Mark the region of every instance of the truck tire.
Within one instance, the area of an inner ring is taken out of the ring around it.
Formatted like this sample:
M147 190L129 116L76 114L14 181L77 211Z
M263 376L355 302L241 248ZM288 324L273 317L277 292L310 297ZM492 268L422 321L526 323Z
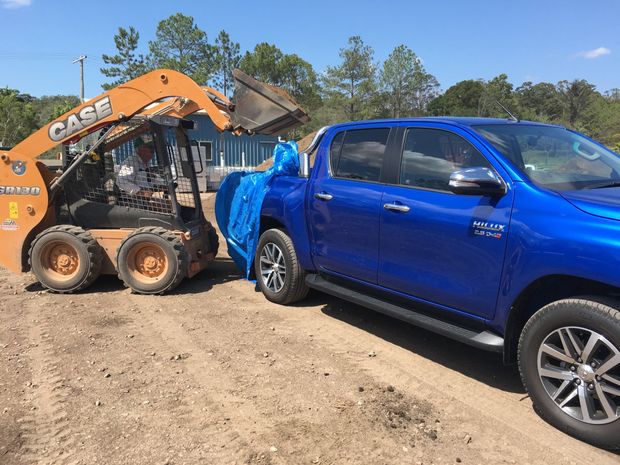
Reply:
M33 273L42 285L53 292L64 293L76 292L86 288L94 282L100 274L103 256L103 252L100 246L90 233L80 227L69 225L57 225L49 228L38 234L32 243L29 252L29 264Z
M160 227L143 227L136 230L124 239L117 251L117 268L119 277L133 292L141 294L162 294L176 288L185 277L188 269L188 256L181 240L177 235L170 231Z
M268 300L278 304L287 305L304 299L310 291L305 282L306 274L300 265L291 239L286 233L278 229L271 229L261 234L255 257L254 263L258 286Z
M548 304L533 315L526 324L521 334L518 349L518 360L522 381L533 402L534 407L543 419L566 433L591 444L608 449L620 449L620 313L617 301L588 297L578 297L558 301Z

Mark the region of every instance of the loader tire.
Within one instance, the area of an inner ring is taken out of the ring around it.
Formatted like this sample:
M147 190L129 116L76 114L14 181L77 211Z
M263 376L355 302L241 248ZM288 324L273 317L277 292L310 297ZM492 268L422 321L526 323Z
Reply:
M33 273L41 284L46 288L54 292L63 293L77 292L86 288L94 282L100 274L103 256L103 250L89 232L80 227L69 225L58 225L47 229L37 235L31 245L29 252L29 264Z
M133 292L141 294L163 294L177 287L186 276L188 268L188 255L179 236L172 232L160 227L143 227L136 230L124 239L117 251L117 268L119 277Z
M215 228L214 228L209 222L207 227L211 227L208 230L208 239L210 248L210 252L213 252L214 257L218 255L217 254L219 249L219 237L217 232Z

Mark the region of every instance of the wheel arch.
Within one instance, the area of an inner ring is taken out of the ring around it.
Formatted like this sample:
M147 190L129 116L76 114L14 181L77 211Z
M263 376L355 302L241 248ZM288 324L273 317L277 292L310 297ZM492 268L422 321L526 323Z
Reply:
M584 295L592 295L604 297L620 297L620 288L596 281L569 275L547 275L539 278L524 288L511 305L504 333L504 349L503 356L505 364L511 364L517 361L517 347L520 334L528 319L537 311L544 306L556 300Z
M281 221L275 218L265 215L261 215L260 220L259 236L259 240L262 234L268 230L273 229L277 229L281 230L290 236L286 227ZM254 268L254 258L252 258L252 262L250 268L250 274L249 278L253 280L257 279L256 278L256 274ZM258 241L257 244L258 247Z

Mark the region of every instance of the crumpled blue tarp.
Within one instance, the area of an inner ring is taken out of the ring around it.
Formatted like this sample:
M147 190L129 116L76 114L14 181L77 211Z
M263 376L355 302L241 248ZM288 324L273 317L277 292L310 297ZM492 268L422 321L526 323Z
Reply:
M298 148L295 141L276 144L274 151L274 165L265 172L234 172L228 175L221 184L216 196L215 210L218 227L226 239L229 254L235 263L244 273L248 280L259 239L260 225L260 214L264 198L269 189L274 178L283 175L293 176L299 174L299 165Z

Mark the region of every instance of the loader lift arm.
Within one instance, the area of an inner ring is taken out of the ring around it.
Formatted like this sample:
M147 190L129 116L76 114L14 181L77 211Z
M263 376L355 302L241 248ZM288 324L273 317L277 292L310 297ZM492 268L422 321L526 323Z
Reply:
M71 110L37 131L14 147L7 155L12 158L11 153L20 154L20 160L35 159L42 154L60 144L72 143L108 124L127 120L151 104L172 97L182 97L188 99L198 108L205 110L219 131L233 131L230 115L221 110L205 91L190 78L181 73L170 70L156 70L121 85Z

